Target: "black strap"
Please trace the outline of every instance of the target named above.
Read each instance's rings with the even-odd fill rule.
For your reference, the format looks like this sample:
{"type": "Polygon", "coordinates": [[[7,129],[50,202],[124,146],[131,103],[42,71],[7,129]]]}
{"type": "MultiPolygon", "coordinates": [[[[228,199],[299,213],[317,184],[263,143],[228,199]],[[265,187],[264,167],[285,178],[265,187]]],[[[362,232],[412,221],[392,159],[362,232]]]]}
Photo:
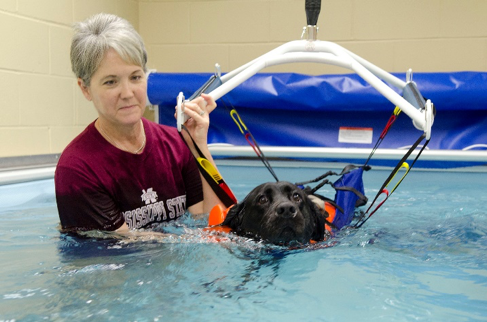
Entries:
{"type": "MultiPolygon", "coordinates": [[[[408,159],[411,154],[417,147],[421,141],[425,138],[425,134],[423,133],[411,147],[408,151],[398,163],[387,179],[384,182],[377,195],[374,200],[375,201],[385,187],[394,176],[396,173],[401,167],[404,162],[408,159]]],[[[412,168],[416,161],[419,157],[427,145],[429,141],[429,140],[425,142],[425,143],[411,165],[408,171],[412,168]]],[[[404,177],[396,184],[396,188],[401,183],[404,178],[404,177]]],[[[393,191],[392,190],[391,195],[393,191]]]]}
{"type": "Polygon", "coordinates": [[[379,137],[368,158],[364,164],[364,166],[366,166],[382,142],[392,126],[397,119],[400,114],[401,110],[396,107],[390,117],[385,127],[381,133],[379,137]]]}
{"type": "Polygon", "coordinates": [[[256,154],[277,182],[280,182],[272,167],[268,160],[260,148],[259,144],[257,142],[250,131],[243,122],[240,117],[240,116],[231,102],[228,102],[232,108],[231,111],[222,98],[221,100],[225,108],[229,113],[232,118],[249,144],[253,149],[256,154]],[[237,114],[238,120],[241,124],[237,124],[237,120],[233,119],[232,112],[234,112],[237,114]]]}
{"type": "Polygon", "coordinates": [[[347,186],[343,186],[341,187],[333,187],[337,190],[345,191],[349,191],[353,193],[359,198],[356,202],[355,207],[359,207],[364,205],[368,202],[368,198],[366,196],[356,189],[352,187],[347,186]]]}
{"type": "MultiPolygon", "coordinates": [[[[229,207],[237,202],[237,201],[233,195],[231,197],[213,178],[203,167],[200,163],[196,161],[201,173],[209,185],[218,197],[223,204],[227,207],[229,207]]],[[[195,148],[201,158],[207,159],[201,151],[196,143],[185,126],[183,125],[183,129],[187,132],[192,141],[195,148]]],[[[179,134],[184,142],[188,145],[180,131],[179,134]]]]}
{"type": "MultiPolygon", "coordinates": [[[[418,146],[421,141],[427,136],[424,132],[411,147],[408,151],[398,163],[387,179],[384,182],[365,214],[367,214],[374,204],[378,197],[382,194],[384,189],[390,182],[396,173],[402,166],[402,165],[408,158],[411,154],[418,146]]],[[[430,140],[426,140],[425,144],[424,144],[414,160],[410,166],[406,173],[395,186],[389,195],[386,197],[389,198],[395,190],[402,182],[403,180],[412,168],[428,144],[430,140]]],[[[355,228],[360,228],[378,209],[382,205],[379,205],[369,216],[365,218],[360,222],[355,225],[355,228]]]]}
{"type": "Polygon", "coordinates": [[[300,186],[305,184],[317,182],[331,175],[338,175],[337,173],[332,171],[329,171],[324,174],[314,179],[306,181],[300,182],[295,183],[295,185],[300,186]]]}

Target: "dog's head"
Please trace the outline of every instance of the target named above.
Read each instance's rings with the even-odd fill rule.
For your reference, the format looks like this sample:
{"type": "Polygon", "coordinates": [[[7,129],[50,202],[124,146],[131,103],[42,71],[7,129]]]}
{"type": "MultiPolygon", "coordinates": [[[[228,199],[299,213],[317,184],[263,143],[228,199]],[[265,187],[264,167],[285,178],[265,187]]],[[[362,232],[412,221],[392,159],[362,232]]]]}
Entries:
{"type": "Polygon", "coordinates": [[[291,183],[282,181],[262,184],[251,191],[243,201],[230,209],[225,220],[222,225],[230,227],[236,234],[262,240],[276,244],[288,244],[292,242],[307,243],[311,240],[320,241],[324,239],[325,227],[325,218],[315,205],[300,188],[291,183]]]}

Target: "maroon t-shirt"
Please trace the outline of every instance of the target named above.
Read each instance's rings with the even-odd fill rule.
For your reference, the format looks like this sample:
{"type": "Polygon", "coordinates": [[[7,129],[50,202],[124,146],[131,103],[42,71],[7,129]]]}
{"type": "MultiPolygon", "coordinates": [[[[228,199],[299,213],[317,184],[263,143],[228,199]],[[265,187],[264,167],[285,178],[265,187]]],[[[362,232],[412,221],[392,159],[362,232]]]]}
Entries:
{"type": "Polygon", "coordinates": [[[146,146],[141,154],[133,154],[116,148],[103,138],[92,123],[66,147],[59,160],[55,174],[55,185],[57,205],[62,228],[69,230],[117,230],[125,221],[130,228],[141,228],[157,222],[172,220],[184,214],[187,208],[203,200],[202,184],[198,168],[193,156],[175,128],[161,125],[143,119],[146,136],[146,146]]]}

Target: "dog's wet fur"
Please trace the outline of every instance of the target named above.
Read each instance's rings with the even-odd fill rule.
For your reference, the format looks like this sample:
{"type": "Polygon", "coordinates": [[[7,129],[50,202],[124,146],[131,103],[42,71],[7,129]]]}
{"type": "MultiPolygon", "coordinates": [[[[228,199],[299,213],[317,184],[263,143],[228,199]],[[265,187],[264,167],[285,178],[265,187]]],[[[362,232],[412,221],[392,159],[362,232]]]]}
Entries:
{"type": "Polygon", "coordinates": [[[325,234],[325,216],[306,194],[302,189],[289,182],[280,181],[265,183],[258,186],[251,191],[243,201],[233,206],[229,211],[225,220],[221,225],[228,226],[238,235],[279,245],[289,245],[295,243],[306,244],[312,241],[323,241],[325,234]]]}

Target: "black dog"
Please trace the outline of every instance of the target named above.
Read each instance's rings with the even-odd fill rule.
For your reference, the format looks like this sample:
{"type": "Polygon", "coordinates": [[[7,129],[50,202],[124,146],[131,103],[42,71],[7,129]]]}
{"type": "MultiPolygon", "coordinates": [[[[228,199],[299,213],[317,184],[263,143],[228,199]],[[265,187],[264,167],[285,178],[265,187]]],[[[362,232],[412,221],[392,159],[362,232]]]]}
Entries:
{"type": "Polygon", "coordinates": [[[325,216],[310,199],[303,190],[291,183],[282,181],[262,184],[251,191],[243,201],[237,204],[230,209],[222,225],[230,227],[237,235],[253,238],[280,245],[288,245],[294,242],[304,244],[312,241],[323,241],[325,233],[325,216]]]}

